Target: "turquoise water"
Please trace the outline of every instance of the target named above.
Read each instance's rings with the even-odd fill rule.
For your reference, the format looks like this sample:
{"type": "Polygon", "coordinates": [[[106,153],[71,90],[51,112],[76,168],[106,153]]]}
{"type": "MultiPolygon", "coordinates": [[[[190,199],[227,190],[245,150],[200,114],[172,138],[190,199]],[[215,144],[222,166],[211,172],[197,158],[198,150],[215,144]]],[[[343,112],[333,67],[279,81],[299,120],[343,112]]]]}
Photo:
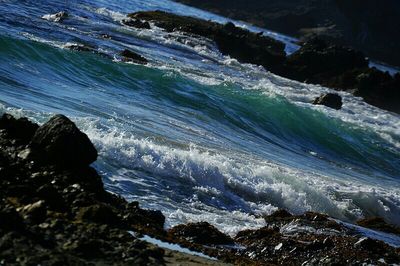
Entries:
{"type": "MultiPolygon", "coordinates": [[[[91,138],[99,151],[100,157],[94,166],[103,176],[107,189],[131,200],[137,200],[145,207],[163,210],[169,226],[188,221],[209,221],[224,231],[232,233],[240,229],[264,225],[260,215],[270,213],[278,208],[285,208],[295,213],[311,210],[327,213],[343,221],[352,222],[364,216],[379,215],[400,226],[400,120],[398,115],[377,109],[346,93],[340,93],[344,100],[343,109],[339,111],[309,104],[314,98],[329,89],[288,80],[272,74],[258,66],[243,64],[220,54],[212,42],[206,39],[189,37],[179,33],[165,33],[161,29],[141,30],[127,28],[119,22],[131,11],[160,9],[225,22],[224,18],[168,1],[4,1],[0,1],[0,110],[19,116],[27,116],[41,124],[55,113],[67,114],[91,138]],[[145,66],[123,63],[117,54],[126,47],[147,57],[150,63],[145,66]],[[69,17],[61,23],[44,20],[42,16],[63,10],[69,12],[69,17]],[[71,44],[84,44],[93,47],[98,53],[69,51],[66,47],[71,44]],[[109,34],[113,39],[103,39],[102,34],[109,34]]],[[[288,53],[295,49],[291,38],[271,32],[264,33],[286,42],[288,53]]],[[[240,22],[234,22],[241,26],[252,28],[240,22]]]]}

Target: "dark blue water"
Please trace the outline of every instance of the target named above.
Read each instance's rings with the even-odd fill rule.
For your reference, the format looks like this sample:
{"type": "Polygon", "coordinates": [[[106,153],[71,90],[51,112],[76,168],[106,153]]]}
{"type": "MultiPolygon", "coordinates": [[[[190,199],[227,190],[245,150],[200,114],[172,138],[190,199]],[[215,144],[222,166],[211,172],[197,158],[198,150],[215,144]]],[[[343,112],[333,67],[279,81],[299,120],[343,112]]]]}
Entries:
{"type": "MultiPolygon", "coordinates": [[[[233,232],[246,227],[263,225],[263,220],[254,217],[281,208],[297,213],[309,210],[324,212],[342,220],[351,222],[365,216],[378,215],[400,225],[400,116],[367,105],[352,95],[340,93],[344,100],[343,110],[338,111],[310,104],[313,98],[330,89],[299,83],[278,77],[258,66],[243,64],[220,54],[212,42],[206,39],[189,37],[177,32],[165,33],[161,29],[137,30],[123,26],[120,22],[128,12],[159,9],[224,22],[228,19],[168,1],[4,1],[0,2],[0,111],[28,117],[42,124],[56,112],[70,116],[94,142],[100,153],[100,159],[93,165],[103,176],[107,189],[133,200],[139,200],[143,206],[162,210],[167,217],[168,225],[189,221],[207,220],[227,232],[233,232]],[[141,54],[151,62],[145,66],[123,63],[118,53],[126,48],[141,54]],[[43,15],[54,13],[67,10],[70,17],[59,23],[42,19],[43,15]],[[65,48],[73,44],[91,46],[97,53],[72,51],[65,48]],[[113,39],[101,38],[106,33],[113,39]]],[[[296,48],[288,37],[271,32],[264,32],[286,42],[288,53],[296,48]]]]}

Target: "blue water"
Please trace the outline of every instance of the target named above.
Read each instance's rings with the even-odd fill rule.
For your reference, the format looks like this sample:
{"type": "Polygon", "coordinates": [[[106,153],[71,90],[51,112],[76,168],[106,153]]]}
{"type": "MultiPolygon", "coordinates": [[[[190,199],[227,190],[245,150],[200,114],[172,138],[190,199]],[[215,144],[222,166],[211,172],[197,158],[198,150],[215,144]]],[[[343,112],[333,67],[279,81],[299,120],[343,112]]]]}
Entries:
{"type": "MultiPolygon", "coordinates": [[[[180,33],[165,33],[161,29],[141,30],[129,28],[120,23],[127,13],[140,10],[163,10],[223,22],[227,19],[165,0],[140,1],[136,0],[124,1],[4,1],[0,2],[0,111],[28,117],[42,124],[55,113],[62,113],[72,118],[83,131],[92,139],[100,154],[98,161],[93,165],[103,176],[106,188],[131,200],[138,200],[144,207],[162,210],[167,218],[167,226],[190,221],[209,221],[224,231],[233,233],[240,229],[263,225],[264,221],[259,217],[282,207],[296,213],[312,210],[327,213],[340,220],[351,222],[365,216],[380,215],[390,222],[400,225],[400,116],[371,106],[351,95],[340,91],[344,101],[343,109],[338,111],[309,103],[329,88],[303,84],[276,76],[258,66],[243,64],[221,54],[212,42],[206,39],[190,37],[180,33]],[[125,48],[135,51],[148,59],[150,63],[146,66],[124,63],[117,54],[125,48]],[[44,15],[66,10],[70,17],[59,23],[41,19],[44,15]],[[98,53],[69,51],[66,47],[71,44],[92,46],[98,53]],[[109,34],[113,39],[103,39],[101,34],[109,34]]],[[[264,30],[265,34],[286,42],[289,53],[296,49],[290,37],[264,30]]],[[[260,30],[236,21],[235,24],[255,30],[260,30]]]]}

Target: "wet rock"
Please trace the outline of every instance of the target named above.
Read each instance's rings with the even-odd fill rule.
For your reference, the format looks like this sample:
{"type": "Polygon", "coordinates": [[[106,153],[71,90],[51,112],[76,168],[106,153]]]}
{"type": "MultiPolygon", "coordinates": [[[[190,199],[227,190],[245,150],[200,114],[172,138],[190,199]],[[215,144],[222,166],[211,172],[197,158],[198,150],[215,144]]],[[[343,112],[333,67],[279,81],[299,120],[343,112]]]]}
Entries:
{"type": "Polygon", "coordinates": [[[373,250],[376,251],[381,250],[385,245],[381,242],[372,239],[367,237],[361,237],[354,245],[354,247],[361,248],[373,251],[373,250]]]}
{"type": "Polygon", "coordinates": [[[148,63],[147,59],[140,55],[136,53],[126,49],[121,52],[121,56],[122,56],[124,61],[127,62],[133,62],[139,64],[146,64],[148,63]]]}
{"type": "Polygon", "coordinates": [[[3,114],[3,115],[0,120],[0,129],[1,129],[5,130],[8,135],[13,138],[15,138],[21,141],[22,143],[27,144],[33,136],[35,133],[38,127],[39,126],[31,122],[26,118],[21,118],[15,119],[12,115],[8,114],[3,114]]]}
{"type": "Polygon", "coordinates": [[[387,223],[386,222],[383,218],[379,217],[371,217],[369,218],[362,219],[358,221],[357,220],[357,224],[364,227],[381,231],[391,233],[400,235],[400,228],[394,226],[387,223]]]}
{"type": "Polygon", "coordinates": [[[283,209],[280,209],[274,212],[270,215],[269,216],[269,217],[274,218],[288,218],[293,217],[293,215],[287,211],[283,209]]]}
{"type": "Polygon", "coordinates": [[[138,19],[155,23],[155,25],[164,29],[168,32],[179,31],[208,38],[214,41],[222,53],[237,59],[241,62],[261,65],[270,70],[276,69],[285,59],[284,44],[267,36],[260,36],[247,30],[237,27],[232,23],[228,23],[224,25],[191,17],[181,16],[160,11],[150,11],[148,12],[140,12],[129,14],[128,17],[132,19],[138,19]]]}
{"type": "Polygon", "coordinates": [[[68,49],[73,51],[86,52],[92,52],[96,53],[97,52],[96,48],[95,48],[91,46],[82,44],[77,44],[71,43],[63,46],[63,48],[68,49]]]}
{"type": "Polygon", "coordinates": [[[128,225],[133,226],[139,231],[143,231],[143,229],[150,230],[153,235],[163,235],[164,233],[165,216],[163,215],[161,211],[150,210],[140,209],[138,202],[132,202],[126,205],[125,215],[123,217],[123,222],[128,225]]]}
{"type": "Polygon", "coordinates": [[[106,205],[100,204],[95,204],[97,205],[93,205],[86,207],[84,207],[80,208],[79,212],[77,213],[76,218],[78,221],[88,221],[97,223],[102,224],[116,225],[120,224],[120,219],[112,208],[106,205]]]}
{"type": "Polygon", "coordinates": [[[123,24],[128,26],[137,28],[142,29],[151,29],[151,28],[150,24],[146,21],[142,21],[138,19],[125,19],[121,21],[123,24]]]}
{"type": "Polygon", "coordinates": [[[172,228],[168,231],[169,234],[174,236],[174,237],[186,239],[187,240],[198,244],[209,245],[228,245],[234,243],[232,239],[228,236],[224,234],[217,229],[213,226],[206,222],[200,222],[198,223],[191,223],[184,225],[179,225],[172,228]]]}
{"type": "Polygon", "coordinates": [[[235,235],[235,240],[241,243],[244,243],[249,244],[257,240],[267,239],[277,234],[279,235],[279,231],[272,229],[268,227],[264,227],[256,230],[251,230],[251,229],[238,232],[236,236],[235,235]]]}
{"type": "Polygon", "coordinates": [[[9,205],[4,205],[6,206],[1,206],[0,211],[0,232],[2,230],[6,232],[8,231],[15,230],[19,231],[20,230],[24,227],[22,218],[17,211],[13,207],[9,205]]]}
{"type": "Polygon", "coordinates": [[[46,212],[47,210],[45,202],[43,200],[39,200],[39,201],[24,206],[16,210],[23,216],[24,219],[29,219],[35,223],[39,223],[45,220],[46,216],[46,212]]]}
{"type": "Polygon", "coordinates": [[[59,166],[66,167],[82,167],[87,166],[97,159],[97,152],[87,135],[83,133],[77,128],[75,124],[66,117],[62,115],[56,115],[50,119],[47,123],[38,128],[33,137],[31,143],[31,147],[37,151],[35,152],[43,152],[45,155],[47,160],[59,166]]]}
{"type": "Polygon", "coordinates": [[[43,16],[42,15],[42,20],[43,19],[54,22],[61,22],[68,17],[68,13],[64,11],[59,12],[54,14],[47,14],[43,16]]]}
{"type": "Polygon", "coordinates": [[[341,109],[343,102],[342,104],[342,99],[338,94],[328,93],[326,94],[324,94],[316,98],[313,102],[313,104],[318,105],[324,105],[331,108],[338,110],[341,109]]]}
{"type": "Polygon", "coordinates": [[[305,81],[313,83],[325,84],[325,79],[330,79],[347,71],[358,68],[368,68],[368,61],[362,53],[346,47],[331,45],[320,39],[313,38],[303,44],[301,48],[287,58],[286,64],[289,72],[285,73],[291,78],[301,81],[305,81]]]}

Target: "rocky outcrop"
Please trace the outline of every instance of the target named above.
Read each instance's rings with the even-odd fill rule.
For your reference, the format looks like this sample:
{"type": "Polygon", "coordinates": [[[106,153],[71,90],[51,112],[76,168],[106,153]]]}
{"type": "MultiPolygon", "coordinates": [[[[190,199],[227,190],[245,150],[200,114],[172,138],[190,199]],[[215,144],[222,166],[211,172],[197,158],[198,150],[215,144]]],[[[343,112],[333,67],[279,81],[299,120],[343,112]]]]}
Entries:
{"type": "Polygon", "coordinates": [[[178,31],[201,36],[214,40],[220,51],[224,54],[237,59],[241,62],[262,65],[270,70],[276,69],[285,59],[284,44],[268,37],[262,36],[244,29],[237,27],[231,23],[224,25],[191,17],[180,16],[162,11],[152,11],[148,12],[140,12],[129,14],[128,17],[132,19],[151,22],[169,32],[178,31]]]}
{"type": "Polygon", "coordinates": [[[139,208],[138,204],[130,203],[105,191],[100,177],[93,168],[89,167],[89,163],[96,159],[97,153],[87,136],[78,130],[74,124],[65,116],[57,115],[40,127],[24,118],[16,119],[6,113],[0,120],[0,260],[2,265],[84,265],[88,264],[103,265],[163,265],[164,251],[139,240],[129,234],[127,230],[139,231],[150,227],[154,232],[162,230],[164,217],[155,219],[156,215],[147,215],[149,211],[139,208]],[[18,155],[28,148],[37,155],[28,159],[18,155]],[[130,217],[135,217],[136,221],[134,226],[130,217]],[[155,221],[152,223],[144,223],[149,220],[155,221]]]}
{"type": "Polygon", "coordinates": [[[341,109],[343,102],[342,104],[342,99],[338,94],[328,93],[326,94],[324,94],[316,98],[313,102],[313,104],[318,105],[324,105],[331,108],[338,110],[341,109]]]}
{"type": "Polygon", "coordinates": [[[77,128],[75,124],[66,117],[62,115],[57,115],[53,117],[46,123],[37,129],[31,140],[30,146],[34,152],[43,154],[46,158],[46,161],[53,163],[59,166],[70,167],[68,168],[86,166],[97,160],[97,152],[87,135],[83,133],[77,128]]]}
{"type": "Polygon", "coordinates": [[[191,17],[181,16],[160,11],[129,13],[128,18],[151,22],[169,32],[178,31],[192,35],[196,35],[208,38],[214,41],[222,53],[237,59],[241,62],[264,66],[267,70],[284,77],[304,82],[326,86],[334,89],[347,91],[361,97],[368,103],[393,112],[400,113],[400,73],[393,77],[387,73],[368,67],[369,63],[364,54],[351,48],[330,43],[318,38],[312,38],[303,43],[299,50],[287,57],[284,52],[284,44],[271,38],[237,27],[232,22],[224,25],[191,17]]]}
{"type": "Polygon", "coordinates": [[[369,57],[395,65],[400,67],[400,56],[398,49],[400,42],[400,37],[397,32],[400,27],[400,3],[396,0],[363,0],[328,0],[324,1],[302,0],[266,0],[262,1],[256,0],[239,0],[235,1],[221,0],[217,1],[209,0],[176,0],[180,2],[238,20],[245,21],[260,27],[305,39],[311,36],[316,36],[339,45],[349,45],[363,52],[369,57]]]}
{"type": "Polygon", "coordinates": [[[147,59],[140,55],[136,53],[126,49],[122,51],[120,55],[123,57],[123,61],[126,62],[131,62],[139,64],[146,64],[148,63],[147,59]]]}
{"type": "MultiPolygon", "coordinates": [[[[5,265],[160,265],[167,263],[187,265],[194,258],[154,246],[137,238],[144,234],[183,246],[219,259],[225,262],[241,265],[264,265],[273,264],[296,265],[306,264],[310,265],[333,264],[341,265],[378,264],[383,260],[388,264],[400,262],[400,251],[382,242],[361,236],[331,219],[327,215],[311,212],[307,212],[301,215],[293,215],[286,211],[280,210],[264,218],[266,223],[265,227],[241,231],[233,239],[206,222],[178,225],[165,232],[164,228],[165,218],[160,211],[142,209],[137,202],[128,203],[122,198],[104,190],[101,178],[89,165],[94,157],[94,153],[90,153],[71,161],[67,156],[68,163],[63,163],[47,156],[43,149],[50,151],[54,157],[62,158],[66,154],[74,155],[78,148],[76,144],[91,150],[91,143],[66,116],[57,115],[40,127],[24,118],[17,119],[5,113],[0,120],[0,264],[5,265]],[[28,158],[20,155],[29,148],[35,156],[28,158]],[[70,165],[76,162],[78,166],[70,165]],[[64,145],[71,145],[70,149],[64,145]],[[132,231],[135,236],[127,232],[132,231]]],[[[220,265],[219,261],[212,262],[195,258],[202,265],[220,265]]]]}
{"type": "Polygon", "coordinates": [[[198,223],[191,223],[184,225],[179,225],[172,228],[167,233],[177,238],[182,238],[191,242],[204,245],[229,245],[234,243],[232,239],[228,236],[224,234],[217,229],[213,226],[206,222],[202,222],[198,223]]]}

